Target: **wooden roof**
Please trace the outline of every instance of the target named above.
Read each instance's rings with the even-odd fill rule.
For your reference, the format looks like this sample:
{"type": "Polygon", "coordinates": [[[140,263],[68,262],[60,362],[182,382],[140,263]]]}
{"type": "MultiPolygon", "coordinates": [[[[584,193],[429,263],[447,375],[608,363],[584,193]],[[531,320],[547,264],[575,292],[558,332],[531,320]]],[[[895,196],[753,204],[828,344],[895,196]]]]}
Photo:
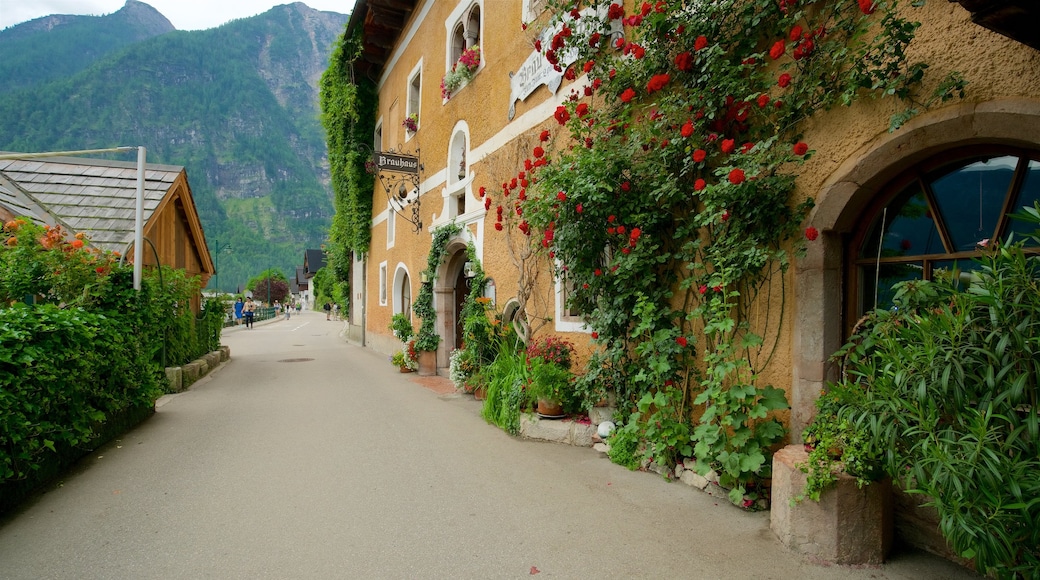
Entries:
{"type": "Polygon", "coordinates": [[[984,27],[1006,36],[1040,51],[1040,2],[1036,0],[950,0],[958,2],[972,14],[972,21],[984,27]]]}
{"type": "MultiPolygon", "coordinates": [[[[137,163],[132,162],[66,157],[46,157],[34,159],[0,159],[0,208],[6,208],[6,213],[28,217],[40,224],[62,225],[70,236],[80,232],[87,234],[91,244],[105,250],[127,253],[134,240],[137,190],[137,163]]],[[[202,264],[202,272],[213,272],[213,267],[183,166],[146,164],[145,173],[143,214],[146,233],[153,217],[176,198],[186,215],[189,230],[202,264]]]]}
{"type": "Polygon", "coordinates": [[[382,72],[383,68],[390,58],[405,25],[416,8],[417,0],[357,0],[351,14],[346,30],[345,36],[349,38],[360,28],[362,32],[362,45],[361,58],[355,62],[355,73],[376,80],[382,72]]]}

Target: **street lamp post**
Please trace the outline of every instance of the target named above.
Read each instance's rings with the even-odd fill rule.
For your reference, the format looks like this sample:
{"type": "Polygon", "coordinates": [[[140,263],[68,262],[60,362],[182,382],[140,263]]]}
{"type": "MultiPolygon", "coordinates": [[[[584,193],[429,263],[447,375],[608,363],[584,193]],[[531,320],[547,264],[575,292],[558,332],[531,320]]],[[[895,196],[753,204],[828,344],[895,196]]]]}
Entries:
{"type": "Polygon", "coordinates": [[[229,241],[221,246],[219,239],[215,239],[215,243],[216,249],[214,253],[215,279],[216,277],[215,289],[218,295],[219,295],[221,291],[219,287],[219,255],[226,250],[231,254],[232,248],[229,241]]]}

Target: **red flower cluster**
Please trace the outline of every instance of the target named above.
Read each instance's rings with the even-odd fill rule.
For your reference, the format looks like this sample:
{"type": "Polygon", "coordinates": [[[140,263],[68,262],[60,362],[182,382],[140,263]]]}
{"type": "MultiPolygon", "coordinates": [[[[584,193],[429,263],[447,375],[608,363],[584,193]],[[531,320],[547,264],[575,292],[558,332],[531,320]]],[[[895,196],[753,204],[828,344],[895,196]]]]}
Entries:
{"type": "Polygon", "coordinates": [[[818,238],[819,232],[815,227],[809,226],[811,227],[806,228],[805,233],[805,237],[810,241],[814,241],[818,238]]]}
{"type": "Polygon", "coordinates": [[[692,69],[693,63],[693,56],[688,52],[683,52],[676,55],[674,61],[677,69],[681,71],[688,71],[692,69]]]}
{"type": "Polygon", "coordinates": [[[569,113],[563,105],[558,106],[554,114],[556,121],[561,125],[565,125],[570,118],[570,114],[569,113]]]}
{"type": "Polygon", "coordinates": [[[702,50],[708,46],[708,41],[705,36],[701,35],[695,41],[694,48],[698,51],[702,50]]]}
{"type": "Polygon", "coordinates": [[[803,156],[807,153],[808,149],[808,145],[803,142],[797,142],[793,147],[793,153],[799,156],[803,156]]]}
{"type": "Polygon", "coordinates": [[[731,184],[738,185],[745,181],[745,172],[740,168],[733,168],[728,175],[728,179],[731,184]]]}
{"type": "Polygon", "coordinates": [[[627,88],[621,93],[620,98],[622,102],[629,103],[636,95],[635,91],[631,88],[627,88]]]}

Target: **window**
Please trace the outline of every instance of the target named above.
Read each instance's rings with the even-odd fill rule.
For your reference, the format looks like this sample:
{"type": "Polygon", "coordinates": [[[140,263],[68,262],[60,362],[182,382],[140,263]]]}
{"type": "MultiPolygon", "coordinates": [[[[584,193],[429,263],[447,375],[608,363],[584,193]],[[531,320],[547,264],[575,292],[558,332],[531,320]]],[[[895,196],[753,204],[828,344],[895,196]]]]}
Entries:
{"type": "Polygon", "coordinates": [[[420,119],[421,89],[421,74],[422,62],[420,61],[413,70],[410,76],[407,90],[408,92],[406,104],[406,141],[410,138],[419,127],[420,119]]]}
{"type": "Polygon", "coordinates": [[[379,302],[382,307],[387,305],[387,262],[382,262],[379,266],[379,302]]]}
{"type": "Polygon", "coordinates": [[[373,146],[375,151],[382,151],[383,144],[382,133],[382,120],[379,120],[376,125],[373,138],[373,146]]]}
{"type": "MultiPolygon", "coordinates": [[[[968,280],[979,250],[997,241],[1005,243],[1012,234],[1017,241],[1032,231],[1031,225],[1010,219],[1008,215],[1040,201],[1040,152],[1006,148],[984,148],[972,147],[945,153],[938,159],[922,164],[891,182],[854,237],[850,249],[850,286],[856,295],[850,297],[849,320],[854,321],[872,308],[891,308],[894,283],[915,279],[933,279],[940,276],[955,276],[960,280],[968,280]]],[[[1040,253],[1040,248],[1032,247],[1026,251],[1040,253]]]]}
{"type": "MultiPolygon", "coordinates": [[[[481,44],[482,22],[482,16],[481,3],[472,1],[458,4],[445,23],[447,40],[446,52],[445,73],[451,73],[465,51],[477,47],[481,48],[479,65],[470,69],[469,77],[484,65],[484,56],[481,44]]],[[[445,82],[445,98],[454,93],[460,86],[456,84],[445,82]]]]}
{"type": "Polygon", "coordinates": [[[395,243],[396,220],[397,214],[391,204],[388,204],[387,215],[387,248],[392,248],[395,243]]]}
{"type": "Polygon", "coordinates": [[[394,314],[405,313],[411,320],[411,309],[412,303],[410,282],[410,278],[404,265],[399,264],[395,273],[394,288],[394,314]]]}
{"type": "Polygon", "coordinates": [[[468,137],[464,129],[460,129],[455,132],[449,148],[448,163],[448,182],[449,198],[447,202],[448,218],[454,218],[465,214],[467,210],[468,186],[470,179],[470,171],[467,161],[468,137]]]}

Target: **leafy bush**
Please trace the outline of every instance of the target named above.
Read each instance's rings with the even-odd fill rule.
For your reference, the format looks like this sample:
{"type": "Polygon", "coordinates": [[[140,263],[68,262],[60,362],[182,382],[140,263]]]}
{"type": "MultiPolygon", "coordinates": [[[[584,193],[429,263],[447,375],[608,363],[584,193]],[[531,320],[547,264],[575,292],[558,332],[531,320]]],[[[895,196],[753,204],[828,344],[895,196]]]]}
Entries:
{"type": "Polygon", "coordinates": [[[525,386],[528,380],[527,367],[523,353],[516,348],[516,336],[507,336],[499,339],[496,343],[498,354],[492,363],[479,371],[477,379],[485,381],[487,390],[481,414],[487,422],[498,426],[510,434],[515,435],[519,433],[521,408],[525,401],[525,386]]]}
{"type": "MultiPolygon", "coordinates": [[[[897,310],[873,312],[871,323],[838,354],[847,360],[846,377],[832,392],[837,400],[820,407],[829,413],[815,422],[837,424],[859,434],[862,466],[876,462],[909,493],[926,495],[939,514],[941,532],[961,556],[973,559],[978,570],[1002,577],[1034,577],[1040,568],[1040,313],[1040,255],[1024,253],[1021,243],[999,247],[979,258],[980,265],[966,291],[956,289],[957,277],[937,282],[916,281],[901,283],[896,292],[897,310]]],[[[1040,224],[1039,205],[1018,216],[1040,224]]]]}

